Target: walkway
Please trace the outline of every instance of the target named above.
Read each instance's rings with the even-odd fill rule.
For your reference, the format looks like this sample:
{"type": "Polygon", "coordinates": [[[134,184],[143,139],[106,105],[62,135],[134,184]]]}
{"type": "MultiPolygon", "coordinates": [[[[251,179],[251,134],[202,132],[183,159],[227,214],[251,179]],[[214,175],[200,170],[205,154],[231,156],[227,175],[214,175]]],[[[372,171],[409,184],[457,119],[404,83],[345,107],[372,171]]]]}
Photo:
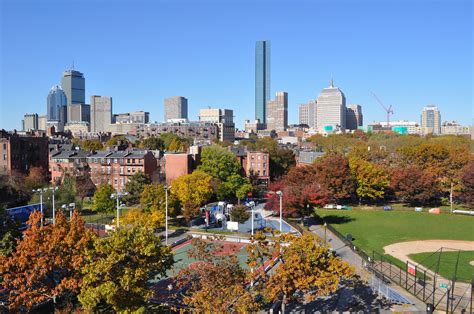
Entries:
{"type": "MultiPolygon", "coordinates": [[[[365,263],[362,257],[355,252],[333,233],[322,225],[311,225],[309,229],[323,240],[326,240],[330,247],[332,247],[341,258],[353,266],[357,274],[369,282],[378,281],[373,274],[368,272],[368,271],[364,266],[365,263]]],[[[396,291],[402,298],[407,300],[413,304],[411,305],[396,305],[391,308],[395,311],[409,312],[420,311],[425,311],[426,305],[400,287],[395,285],[391,285],[390,288],[396,291]]]]}

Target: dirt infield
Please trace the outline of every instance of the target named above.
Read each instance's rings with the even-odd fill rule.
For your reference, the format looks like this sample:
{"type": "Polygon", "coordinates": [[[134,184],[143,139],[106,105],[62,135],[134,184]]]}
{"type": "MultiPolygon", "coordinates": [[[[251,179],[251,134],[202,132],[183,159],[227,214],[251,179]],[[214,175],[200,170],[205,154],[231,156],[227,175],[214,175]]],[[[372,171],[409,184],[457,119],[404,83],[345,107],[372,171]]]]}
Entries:
{"type": "Polygon", "coordinates": [[[389,245],[384,247],[384,252],[402,261],[409,261],[416,264],[416,263],[408,257],[411,254],[421,253],[428,252],[435,252],[441,248],[447,248],[468,251],[474,251],[474,241],[445,240],[423,240],[421,241],[417,241],[401,242],[389,245]]]}

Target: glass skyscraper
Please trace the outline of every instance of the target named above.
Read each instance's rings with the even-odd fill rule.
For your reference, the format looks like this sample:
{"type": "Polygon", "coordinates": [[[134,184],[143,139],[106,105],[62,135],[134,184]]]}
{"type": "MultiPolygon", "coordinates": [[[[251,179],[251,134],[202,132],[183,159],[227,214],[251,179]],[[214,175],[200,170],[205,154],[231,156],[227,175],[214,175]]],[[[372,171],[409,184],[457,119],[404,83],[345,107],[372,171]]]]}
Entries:
{"type": "Polygon", "coordinates": [[[262,123],[266,123],[266,107],[267,103],[270,99],[270,41],[257,41],[256,45],[255,56],[255,119],[257,119],[262,123]]]}
{"type": "Polygon", "coordinates": [[[54,85],[51,89],[48,94],[47,99],[47,121],[58,121],[65,122],[67,106],[67,99],[66,95],[63,90],[59,85],[54,85]]]}
{"type": "Polygon", "coordinates": [[[76,104],[85,104],[85,79],[83,73],[75,70],[68,70],[64,71],[62,81],[62,88],[67,98],[68,113],[68,117],[67,121],[71,121],[71,105],[76,104]]]}

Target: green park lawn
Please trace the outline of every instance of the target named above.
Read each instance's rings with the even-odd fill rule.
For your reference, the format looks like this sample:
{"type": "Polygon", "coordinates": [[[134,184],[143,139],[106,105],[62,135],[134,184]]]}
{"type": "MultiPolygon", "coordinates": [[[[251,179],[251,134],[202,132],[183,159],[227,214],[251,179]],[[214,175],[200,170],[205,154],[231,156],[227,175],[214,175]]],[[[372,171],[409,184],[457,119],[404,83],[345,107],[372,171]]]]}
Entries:
{"type": "MultiPolygon", "coordinates": [[[[456,264],[458,257],[458,252],[429,253],[421,253],[409,255],[410,258],[426,267],[430,269],[435,269],[439,258],[439,274],[445,278],[452,279],[456,269],[456,264]]],[[[461,251],[459,254],[459,260],[456,275],[458,281],[470,282],[474,277],[474,266],[470,265],[470,261],[474,261],[474,251],[461,251]]]]}
{"type": "MultiPolygon", "coordinates": [[[[470,216],[443,213],[438,215],[421,212],[402,210],[384,211],[379,208],[378,210],[354,208],[350,210],[316,209],[315,213],[339,232],[343,235],[351,234],[353,238],[353,243],[370,255],[375,251],[383,254],[383,248],[390,244],[401,242],[417,240],[439,239],[446,240],[465,240],[474,241],[474,217],[470,216]]],[[[403,263],[386,255],[386,256],[399,265],[403,263]]]]}

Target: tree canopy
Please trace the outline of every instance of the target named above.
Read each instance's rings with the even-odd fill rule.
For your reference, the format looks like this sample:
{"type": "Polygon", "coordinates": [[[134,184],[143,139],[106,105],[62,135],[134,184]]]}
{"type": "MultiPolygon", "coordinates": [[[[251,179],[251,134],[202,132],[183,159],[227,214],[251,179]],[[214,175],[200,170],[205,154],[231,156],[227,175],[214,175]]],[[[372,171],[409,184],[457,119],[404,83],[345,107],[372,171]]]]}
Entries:
{"type": "Polygon", "coordinates": [[[111,198],[111,196],[115,191],[113,187],[111,185],[107,184],[103,184],[98,187],[93,199],[93,208],[95,211],[105,213],[112,212],[115,210],[116,206],[115,200],[111,198]]]}
{"type": "Polygon", "coordinates": [[[133,311],[141,310],[153,293],[148,284],[150,278],[161,278],[165,276],[166,272],[173,264],[173,256],[169,247],[163,246],[151,229],[140,227],[122,228],[112,232],[110,236],[105,238],[97,238],[92,248],[86,249],[84,259],[86,264],[82,268],[83,282],[79,296],[79,300],[85,309],[92,311],[102,304],[106,304],[112,307],[116,312],[133,311]]]}

